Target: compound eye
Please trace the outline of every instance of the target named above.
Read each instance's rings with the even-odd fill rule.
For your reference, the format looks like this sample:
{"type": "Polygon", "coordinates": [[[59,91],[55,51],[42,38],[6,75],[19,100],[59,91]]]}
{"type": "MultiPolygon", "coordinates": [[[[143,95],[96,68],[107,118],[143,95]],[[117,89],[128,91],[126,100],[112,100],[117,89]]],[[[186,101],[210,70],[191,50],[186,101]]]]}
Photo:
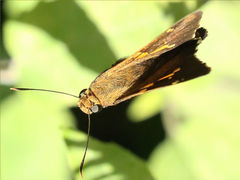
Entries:
{"type": "Polygon", "coordinates": [[[85,89],[81,90],[79,94],[79,98],[83,96],[85,93],[85,91],[88,89],[85,89]]]}
{"type": "Polygon", "coordinates": [[[96,113],[102,110],[102,106],[98,104],[96,104],[91,107],[91,111],[92,113],[96,113]]]}

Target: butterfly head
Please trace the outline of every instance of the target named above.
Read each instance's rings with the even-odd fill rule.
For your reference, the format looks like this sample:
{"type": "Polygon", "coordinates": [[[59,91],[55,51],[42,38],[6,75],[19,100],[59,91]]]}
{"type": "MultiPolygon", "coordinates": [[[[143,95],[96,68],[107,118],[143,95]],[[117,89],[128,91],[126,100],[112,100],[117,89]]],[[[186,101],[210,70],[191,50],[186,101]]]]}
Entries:
{"type": "Polygon", "coordinates": [[[83,89],[79,94],[79,99],[78,106],[81,110],[82,111],[87,114],[97,113],[97,112],[101,111],[102,107],[99,101],[94,95],[90,89],[83,89]]]}

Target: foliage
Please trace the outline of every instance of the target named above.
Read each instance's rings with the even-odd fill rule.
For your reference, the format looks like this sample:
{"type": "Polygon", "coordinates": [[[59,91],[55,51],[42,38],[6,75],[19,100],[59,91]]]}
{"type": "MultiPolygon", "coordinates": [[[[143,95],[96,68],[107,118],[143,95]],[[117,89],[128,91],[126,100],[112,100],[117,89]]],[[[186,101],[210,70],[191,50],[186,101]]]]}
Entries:
{"type": "Polygon", "coordinates": [[[107,68],[117,59],[131,54],[151,40],[181,17],[194,10],[199,8],[204,12],[201,24],[209,30],[209,37],[201,44],[197,56],[213,68],[210,75],[179,85],[162,89],[155,92],[138,97],[133,101],[128,110],[128,116],[134,122],[140,122],[161,112],[167,135],[166,140],[155,148],[148,160],[143,160],[114,142],[104,142],[91,138],[84,174],[84,179],[103,179],[120,180],[124,179],[139,180],[161,179],[168,180],[182,179],[197,180],[229,180],[240,179],[239,165],[240,159],[240,137],[239,133],[240,121],[239,104],[240,100],[239,91],[240,84],[239,57],[240,27],[239,18],[240,1],[197,1],[173,3],[152,1],[67,1],[61,0],[57,1],[7,1],[4,8],[9,17],[4,25],[4,44],[12,59],[8,71],[15,80],[14,84],[2,74],[1,95],[1,180],[21,179],[28,180],[49,179],[53,180],[80,179],[78,169],[86,139],[85,133],[76,130],[76,125],[73,115],[68,108],[76,105],[76,100],[67,97],[50,94],[17,92],[8,92],[10,85],[18,87],[40,87],[50,89],[56,89],[74,94],[78,94],[81,89],[86,88],[99,73],[107,68]],[[140,113],[139,108],[143,109],[140,113]]]}

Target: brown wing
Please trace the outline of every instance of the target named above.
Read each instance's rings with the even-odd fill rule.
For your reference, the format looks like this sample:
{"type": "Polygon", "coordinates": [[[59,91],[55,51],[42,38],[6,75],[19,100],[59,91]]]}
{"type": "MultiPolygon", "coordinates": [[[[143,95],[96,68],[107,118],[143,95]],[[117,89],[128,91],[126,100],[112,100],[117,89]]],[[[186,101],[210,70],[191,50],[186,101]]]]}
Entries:
{"type": "MultiPolygon", "coordinates": [[[[106,71],[101,74],[94,80],[90,86],[90,88],[95,95],[99,100],[103,107],[114,105],[124,100],[142,93],[144,92],[139,92],[148,84],[155,83],[151,89],[157,88],[156,80],[158,79],[160,81],[167,73],[171,73],[176,69],[170,69],[173,67],[177,67],[180,65],[180,61],[178,57],[182,57],[182,53],[179,54],[179,49],[184,48],[179,45],[184,45],[185,49],[190,46],[184,44],[191,40],[195,37],[195,33],[199,26],[199,22],[201,18],[202,13],[198,11],[189,15],[181,20],[150,43],[139,51],[115,65],[106,71]],[[172,50],[174,50],[177,49],[174,57],[170,57],[166,58],[167,54],[162,58],[165,53],[172,54],[172,50]],[[157,79],[153,79],[154,76],[157,79]]],[[[194,41],[196,45],[192,47],[192,51],[187,54],[192,56],[192,60],[198,61],[193,55],[195,51],[197,40],[194,41]]],[[[206,66],[200,66],[205,68],[205,73],[206,66]]]]}
{"type": "Polygon", "coordinates": [[[145,61],[145,66],[149,66],[146,64],[151,64],[148,69],[137,81],[133,83],[131,87],[120,96],[115,102],[116,104],[151,90],[162,87],[175,84],[189,80],[209,73],[211,69],[208,67],[194,56],[198,42],[197,40],[191,40],[170,51],[165,53],[159,57],[152,59],[149,61],[145,61]]]}

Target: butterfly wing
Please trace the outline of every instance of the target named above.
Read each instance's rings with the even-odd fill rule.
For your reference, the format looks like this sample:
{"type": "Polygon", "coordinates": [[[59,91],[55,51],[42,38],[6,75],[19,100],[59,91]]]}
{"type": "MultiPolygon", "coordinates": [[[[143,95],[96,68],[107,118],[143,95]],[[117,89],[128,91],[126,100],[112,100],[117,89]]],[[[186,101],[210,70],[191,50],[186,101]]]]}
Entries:
{"type": "Polygon", "coordinates": [[[199,39],[203,39],[206,35],[206,30],[199,34],[198,29],[202,13],[198,11],[189,15],[178,22],[173,26],[143,48],[131,56],[119,62],[112,67],[101,74],[91,83],[90,88],[91,90],[98,99],[103,107],[112,106],[132,97],[143,93],[149,90],[172,84],[177,80],[186,79],[184,81],[208,73],[209,69],[194,56],[199,39]],[[193,75],[188,74],[194,70],[193,75]],[[195,69],[191,66],[195,63],[195,69]],[[168,77],[173,78],[165,81],[168,77]],[[187,67],[184,65],[190,65],[187,67]]]}
{"type": "Polygon", "coordinates": [[[210,72],[210,68],[206,66],[206,64],[197,59],[194,54],[196,52],[196,48],[198,44],[198,40],[191,40],[186,42],[178,47],[168,52],[167,52],[160,56],[144,62],[144,65],[149,67],[140,78],[129,87],[114,103],[119,103],[133,97],[154,89],[166,86],[180,83],[209,73],[210,72]]]}

